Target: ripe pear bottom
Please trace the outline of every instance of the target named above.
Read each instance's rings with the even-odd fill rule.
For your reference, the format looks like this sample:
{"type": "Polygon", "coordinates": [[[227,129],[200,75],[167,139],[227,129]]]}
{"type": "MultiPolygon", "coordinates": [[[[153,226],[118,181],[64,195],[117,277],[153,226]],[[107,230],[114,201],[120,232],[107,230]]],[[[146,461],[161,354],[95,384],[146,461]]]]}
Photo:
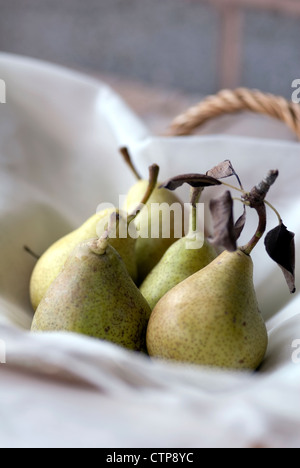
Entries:
{"type": "Polygon", "coordinates": [[[116,250],[109,245],[100,254],[93,250],[97,243],[97,239],[81,244],[75,249],[67,261],[62,271],[50,287],[38,307],[32,325],[32,331],[38,332],[45,331],[68,331],[82,334],[112,342],[131,350],[144,351],[146,346],[145,341],[147,324],[151,312],[150,308],[131,278],[122,259],[116,250]]]}
{"type": "Polygon", "coordinates": [[[237,249],[236,253],[225,251],[206,267],[188,278],[168,292],[158,303],[153,311],[148,325],[147,338],[147,346],[150,356],[170,360],[213,367],[243,370],[255,370],[261,363],[265,355],[268,343],[268,337],[266,327],[260,312],[253,283],[253,263],[251,257],[237,249]]]}

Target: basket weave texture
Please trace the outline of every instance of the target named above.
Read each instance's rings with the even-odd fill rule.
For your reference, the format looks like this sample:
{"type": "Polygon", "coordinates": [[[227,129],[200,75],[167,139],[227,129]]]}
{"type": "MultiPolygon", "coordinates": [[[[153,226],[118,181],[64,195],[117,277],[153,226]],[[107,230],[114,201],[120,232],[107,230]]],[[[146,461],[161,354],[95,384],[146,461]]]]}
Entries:
{"type": "Polygon", "coordinates": [[[223,114],[232,113],[243,111],[251,111],[257,113],[264,114],[282,121],[295,132],[300,140],[300,105],[287,100],[285,98],[271,94],[245,88],[240,88],[233,90],[221,90],[218,94],[210,96],[174,119],[169,128],[167,133],[171,136],[177,136],[190,135],[203,124],[208,121],[223,114]]]}

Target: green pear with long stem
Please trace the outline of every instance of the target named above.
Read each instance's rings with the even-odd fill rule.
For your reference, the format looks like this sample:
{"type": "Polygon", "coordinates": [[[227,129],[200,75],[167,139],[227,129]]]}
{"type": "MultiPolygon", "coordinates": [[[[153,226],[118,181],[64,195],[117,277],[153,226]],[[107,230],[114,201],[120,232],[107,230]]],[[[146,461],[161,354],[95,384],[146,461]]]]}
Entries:
{"type": "MultiPolygon", "coordinates": [[[[175,194],[164,188],[160,188],[158,183],[146,205],[135,218],[135,222],[139,235],[136,244],[136,258],[138,269],[138,284],[141,284],[150,272],[157,264],[170,246],[184,235],[184,211],[183,204],[175,194]],[[163,215],[163,209],[169,218],[169,225],[163,215]]],[[[132,212],[145,189],[147,181],[142,179],[133,164],[127,149],[122,147],[121,152],[129,166],[138,179],[136,184],[129,190],[124,208],[127,212],[132,212]]]]}
{"type": "Polygon", "coordinates": [[[32,324],[32,331],[36,332],[57,331],[66,331],[78,333],[105,340],[132,350],[145,351],[145,338],[148,319],[151,311],[149,306],[132,280],[122,259],[116,250],[111,245],[108,237],[105,233],[101,239],[93,239],[79,244],[71,254],[61,272],[49,288],[37,309],[32,324]]]}
{"type": "Polygon", "coordinates": [[[204,235],[197,225],[197,204],[199,201],[202,190],[192,188],[190,223],[188,234],[171,245],[157,265],[153,269],[141,285],[140,290],[152,309],[155,307],[158,302],[169,290],[209,264],[215,259],[217,255],[215,250],[204,237],[204,235]]]}
{"type": "MultiPolygon", "coordinates": [[[[35,311],[50,286],[60,273],[66,261],[73,250],[79,243],[89,239],[101,236],[107,227],[110,217],[116,210],[112,208],[100,212],[94,215],[80,227],[66,236],[54,243],[41,257],[38,261],[31,276],[30,285],[30,297],[33,308],[35,311]]],[[[119,237],[119,231],[127,231],[127,227],[131,225],[138,211],[139,207],[143,207],[147,202],[156,186],[159,168],[155,164],[149,168],[149,179],[144,186],[144,191],[140,193],[140,197],[135,206],[135,214],[128,214],[127,219],[123,217],[118,226],[118,231],[115,236],[110,241],[111,246],[116,249],[123,259],[130,275],[134,281],[137,281],[137,264],[135,254],[136,238],[126,234],[119,237]]]]}

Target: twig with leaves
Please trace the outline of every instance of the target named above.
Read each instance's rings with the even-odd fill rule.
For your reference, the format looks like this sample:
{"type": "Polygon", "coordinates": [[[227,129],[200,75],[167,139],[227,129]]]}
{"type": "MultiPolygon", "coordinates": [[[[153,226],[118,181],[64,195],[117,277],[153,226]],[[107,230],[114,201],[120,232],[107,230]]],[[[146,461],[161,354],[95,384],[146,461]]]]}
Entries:
{"type": "Polygon", "coordinates": [[[276,181],[279,175],[279,170],[271,170],[264,179],[249,192],[245,191],[240,179],[229,160],[225,160],[210,170],[205,174],[186,174],[171,178],[161,186],[170,190],[174,190],[186,183],[194,187],[204,188],[223,185],[240,192],[242,197],[239,199],[244,205],[244,212],[238,220],[234,223],[233,209],[234,201],[229,190],[217,198],[211,200],[210,205],[210,210],[212,215],[214,231],[214,235],[210,240],[211,243],[223,247],[229,251],[235,251],[237,248],[237,241],[241,235],[246,223],[246,208],[249,207],[256,210],[259,218],[258,226],[255,233],[250,241],[244,246],[239,249],[249,256],[259,241],[265,234],[267,223],[267,215],[266,206],[270,207],[276,214],[279,221],[279,225],[268,233],[265,238],[265,246],[268,254],[279,266],[282,270],[291,293],[296,292],[295,281],[295,234],[289,231],[284,224],[281,217],[276,209],[265,199],[271,187],[276,181]],[[237,179],[239,187],[233,186],[222,180],[233,176],[237,179]]]}

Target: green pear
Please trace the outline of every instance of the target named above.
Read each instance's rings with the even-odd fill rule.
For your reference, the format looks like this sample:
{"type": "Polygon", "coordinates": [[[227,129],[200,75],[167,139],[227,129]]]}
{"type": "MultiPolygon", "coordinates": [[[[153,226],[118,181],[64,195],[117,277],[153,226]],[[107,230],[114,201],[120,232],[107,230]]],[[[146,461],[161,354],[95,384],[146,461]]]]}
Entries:
{"type": "MultiPolygon", "coordinates": [[[[98,235],[100,237],[104,231],[111,215],[116,210],[112,209],[108,209],[94,215],[79,228],[64,237],[53,244],[41,257],[38,261],[31,276],[30,285],[30,297],[33,308],[35,311],[53,281],[57,278],[70,254],[79,243],[89,239],[94,238],[98,235]],[[102,232],[99,231],[98,226],[102,226],[102,232]]],[[[117,239],[111,239],[111,245],[118,250],[124,261],[133,280],[136,281],[137,277],[137,267],[134,253],[135,245],[135,240],[130,238],[126,239],[117,239]]]]}
{"type": "MultiPolygon", "coordinates": [[[[35,311],[53,281],[57,278],[70,254],[79,243],[89,239],[102,236],[106,229],[112,214],[118,212],[113,207],[94,215],[79,228],[58,241],[47,250],[38,261],[32,274],[30,285],[30,297],[33,308],[35,311]]],[[[111,246],[115,248],[121,256],[127,268],[130,275],[135,282],[137,281],[137,264],[135,255],[136,243],[136,238],[129,235],[128,230],[133,222],[136,214],[129,214],[126,220],[124,217],[118,220],[118,229],[116,229],[114,238],[109,239],[111,246]],[[122,235],[118,234],[122,231],[122,235]]],[[[134,211],[137,212],[138,208],[146,203],[151,195],[156,186],[159,169],[157,165],[153,164],[149,169],[149,180],[145,182],[144,191],[134,207],[134,211]]]]}
{"type": "Polygon", "coordinates": [[[266,352],[268,341],[266,327],[259,309],[253,283],[253,265],[251,257],[240,250],[233,252],[225,251],[206,267],[176,286],[161,299],[153,310],[149,323],[147,334],[147,345],[150,356],[194,364],[234,369],[255,369],[261,364],[266,352]]]}
{"type": "Polygon", "coordinates": [[[149,274],[140,287],[141,292],[149,304],[152,311],[158,302],[167,292],[190,276],[203,268],[213,261],[216,257],[216,250],[205,240],[194,239],[185,237],[178,240],[172,245],[169,248],[162,258],[149,274]],[[192,248],[189,246],[195,242],[199,242],[203,246],[200,248],[192,248]]]}
{"type": "MultiPolygon", "coordinates": [[[[136,217],[135,222],[138,231],[141,236],[137,238],[136,247],[136,257],[138,272],[138,282],[140,285],[150,272],[159,261],[167,250],[176,240],[184,235],[183,223],[184,213],[183,205],[176,195],[168,190],[157,186],[153,192],[148,202],[136,217]],[[163,231],[167,225],[163,226],[162,217],[159,205],[164,204],[168,211],[169,207],[174,206],[175,212],[171,211],[169,216],[170,224],[170,230],[163,231]],[[157,231],[157,238],[153,237],[153,231],[157,231]],[[173,215],[177,212],[177,216],[173,215]]],[[[124,209],[131,213],[137,204],[137,200],[140,200],[147,184],[147,180],[139,180],[129,191],[124,209]]]]}
{"type": "Polygon", "coordinates": [[[108,239],[104,237],[100,239],[94,239],[79,244],[68,259],[60,274],[52,284],[38,307],[32,323],[32,331],[70,331],[109,341],[132,350],[145,350],[145,338],[148,319],[150,312],[149,306],[132,280],[121,257],[115,249],[109,245],[108,239]]]}
{"type": "Polygon", "coordinates": [[[157,265],[152,270],[142,284],[140,290],[153,310],[158,302],[167,292],[190,276],[203,268],[213,261],[216,257],[216,251],[207,241],[204,237],[201,227],[198,227],[197,216],[197,205],[203,190],[202,188],[191,188],[191,195],[189,229],[188,234],[171,245],[157,265]]]}

